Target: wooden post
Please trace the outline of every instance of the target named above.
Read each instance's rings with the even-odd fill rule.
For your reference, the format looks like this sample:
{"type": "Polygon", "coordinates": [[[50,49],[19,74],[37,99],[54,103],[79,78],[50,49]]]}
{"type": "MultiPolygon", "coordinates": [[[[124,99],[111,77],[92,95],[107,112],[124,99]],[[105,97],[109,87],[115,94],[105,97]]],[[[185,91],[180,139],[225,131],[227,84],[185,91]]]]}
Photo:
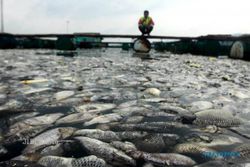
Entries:
{"type": "Polygon", "coordinates": [[[3,0],[1,0],[1,33],[5,32],[4,31],[4,17],[3,4],[3,0]]]}

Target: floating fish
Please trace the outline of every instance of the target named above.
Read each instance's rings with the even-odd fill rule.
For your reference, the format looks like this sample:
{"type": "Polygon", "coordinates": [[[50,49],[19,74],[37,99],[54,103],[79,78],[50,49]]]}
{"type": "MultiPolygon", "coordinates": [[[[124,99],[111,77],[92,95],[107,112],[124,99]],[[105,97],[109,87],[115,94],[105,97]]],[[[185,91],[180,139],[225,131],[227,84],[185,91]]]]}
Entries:
{"type": "Polygon", "coordinates": [[[105,161],[101,159],[96,157],[97,156],[90,156],[77,159],[73,158],[67,158],[52,156],[47,156],[42,158],[41,158],[38,163],[47,167],[106,167],[106,163],[105,161]]]}
{"type": "Polygon", "coordinates": [[[123,132],[116,132],[116,133],[119,137],[121,140],[126,140],[130,141],[135,139],[142,138],[148,135],[148,134],[147,132],[137,131],[125,131],[123,132]]]}
{"type": "Polygon", "coordinates": [[[11,161],[0,162],[0,166],[3,167],[47,167],[45,166],[34,163],[30,162],[19,161],[15,160],[11,160],[11,161]]]}
{"type": "Polygon", "coordinates": [[[95,114],[87,113],[74,113],[69,115],[68,115],[57,120],[56,123],[57,124],[67,124],[82,123],[88,121],[89,121],[97,116],[95,114]]]}
{"type": "Polygon", "coordinates": [[[114,132],[110,131],[104,131],[97,129],[83,129],[81,130],[77,130],[74,134],[74,136],[80,136],[92,138],[100,140],[106,142],[118,141],[121,140],[118,135],[114,132]]]}
{"type": "Polygon", "coordinates": [[[38,162],[38,164],[48,167],[72,167],[72,165],[71,165],[73,160],[75,159],[71,158],[67,158],[52,156],[44,156],[46,157],[42,157],[38,162]]]}
{"type": "Polygon", "coordinates": [[[250,160],[250,143],[246,143],[242,144],[234,149],[234,152],[239,153],[239,156],[233,157],[235,158],[239,158],[243,159],[250,160]]]}
{"type": "Polygon", "coordinates": [[[87,112],[93,114],[98,114],[105,111],[114,109],[117,106],[114,104],[105,104],[93,103],[91,104],[87,104],[75,107],[75,109],[79,112],[87,112]]]}
{"type": "Polygon", "coordinates": [[[120,121],[122,118],[121,116],[115,113],[111,114],[102,115],[92,119],[92,120],[89,121],[84,123],[84,126],[88,126],[98,124],[102,124],[114,122],[120,121]]]}
{"type": "Polygon", "coordinates": [[[16,115],[11,116],[8,120],[8,124],[11,125],[17,122],[22,121],[26,119],[28,119],[36,116],[40,114],[39,112],[32,112],[28,113],[24,113],[16,115]]]}
{"type": "Polygon", "coordinates": [[[215,125],[221,127],[229,127],[238,126],[242,124],[242,120],[232,115],[232,113],[228,111],[218,110],[206,110],[204,111],[203,111],[195,113],[196,117],[196,119],[194,122],[194,124],[205,126],[208,125],[215,125]]]}
{"type": "Polygon", "coordinates": [[[62,140],[66,139],[66,138],[71,136],[76,130],[75,128],[69,127],[62,127],[64,128],[60,128],[52,129],[41,134],[31,139],[28,139],[27,144],[27,146],[23,152],[26,153],[30,153],[35,152],[39,147],[39,149],[43,146],[55,145],[57,144],[62,140]]]}
{"type": "Polygon", "coordinates": [[[60,113],[57,113],[53,114],[48,114],[31,118],[18,122],[14,124],[9,127],[9,133],[7,134],[14,134],[19,132],[20,131],[24,129],[26,130],[31,129],[37,127],[35,126],[49,125],[53,124],[56,120],[63,116],[65,114],[60,113]]]}
{"type": "Polygon", "coordinates": [[[30,95],[40,93],[42,93],[53,90],[50,88],[36,88],[38,89],[33,88],[24,92],[24,95],[30,95]]]}
{"type": "Polygon", "coordinates": [[[95,156],[90,156],[86,157],[77,159],[74,159],[71,164],[72,164],[72,167],[106,167],[106,162],[102,159],[98,158],[95,156]]]}
{"type": "Polygon", "coordinates": [[[120,108],[113,110],[113,112],[118,114],[124,117],[129,117],[136,113],[145,113],[149,111],[147,108],[139,106],[131,106],[133,107],[121,108],[120,108]]]}
{"type": "Polygon", "coordinates": [[[196,143],[185,143],[183,144],[179,144],[175,146],[174,151],[176,153],[185,154],[183,155],[188,155],[196,157],[198,157],[204,160],[209,159],[221,159],[224,157],[218,156],[206,156],[207,154],[214,155],[216,154],[216,151],[206,146],[202,146],[196,143]]]}
{"type": "Polygon", "coordinates": [[[114,141],[113,142],[109,143],[117,149],[123,151],[127,154],[129,155],[129,153],[133,152],[131,151],[136,151],[137,149],[135,145],[133,143],[129,142],[114,141]]]}
{"type": "Polygon", "coordinates": [[[4,116],[13,114],[29,112],[33,112],[35,111],[34,104],[30,101],[24,98],[18,98],[16,99],[11,99],[6,103],[2,106],[0,106],[0,115],[1,117],[4,116]]]}
{"type": "Polygon", "coordinates": [[[74,95],[76,93],[73,91],[61,91],[63,92],[59,92],[55,94],[54,94],[53,98],[57,101],[60,101],[68,98],[74,95]]]}
{"type": "Polygon", "coordinates": [[[121,151],[120,151],[113,147],[109,144],[98,140],[85,137],[75,137],[75,139],[79,141],[82,145],[85,150],[90,154],[95,155],[101,158],[102,158],[108,163],[112,165],[133,166],[137,165],[136,164],[136,162],[130,157],[121,151]]]}
{"type": "Polygon", "coordinates": [[[27,129],[28,128],[19,131],[15,133],[10,133],[5,136],[4,144],[8,144],[6,145],[12,144],[18,142],[24,142],[31,138],[35,137],[36,136],[50,127],[52,126],[50,125],[38,125],[40,126],[31,127],[27,129]]]}
{"type": "Polygon", "coordinates": [[[116,131],[140,131],[158,133],[166,133],[177,132],[182,134],[182,133],[186,131],[190,131],[189,128],[189,126],[181,124],[182,123],[174,122],[143,122],[145,123],[135,124],[126,124],[112,123],[109,125],[111,130],[116,131]]]}
{"type": "Polygon", "coordinates": [[[136,152],[131,153],[133,154],[133,158],[138,159],[143,159],[147,162],[152,163],[153,165],[165,167],[166,166],[192,166],[196,164],[196,162],[190,158],[186,156],[180,154],[168,153],[149,153],[136,151],[136,152]]]}
{"type": "Polygon", "coordinates": [[[165,147],[165,143],[162,136],[158,135],[150,134],[151,135],[146,136],[143,138],[139,138],[134,141],[134,143],[138,149],[138,150],[151,153],[158,153],[162,152],[165,147]]]}

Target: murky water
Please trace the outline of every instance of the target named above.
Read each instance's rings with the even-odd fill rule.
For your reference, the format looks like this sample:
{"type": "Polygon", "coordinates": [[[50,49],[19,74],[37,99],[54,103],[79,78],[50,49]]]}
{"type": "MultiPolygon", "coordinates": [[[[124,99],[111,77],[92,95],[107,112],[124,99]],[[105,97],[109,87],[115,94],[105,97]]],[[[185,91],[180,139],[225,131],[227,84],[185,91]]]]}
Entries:
{"type": "Polygon", "coordinates": [[[82,166],[192,166],[198,165],[203,166],[231,165],[235,164],[246,165],[250,159],[250,121],[250,62],[230,59],[221,59],[188,55],[173,55],[169,53],[159,53],[153,52],[148,55],[139,55],[132,52],[123,52],[119,49],[98,49],[94,50],[79,50],[76,57],[57,56],[57,51],[49,50],[0,50],[0,117],[1,121],[0,140],[0,160],[5,162],[0,165],[7,166],[28,164],[32,166],[71,166],[75,167],[82,166]]]}

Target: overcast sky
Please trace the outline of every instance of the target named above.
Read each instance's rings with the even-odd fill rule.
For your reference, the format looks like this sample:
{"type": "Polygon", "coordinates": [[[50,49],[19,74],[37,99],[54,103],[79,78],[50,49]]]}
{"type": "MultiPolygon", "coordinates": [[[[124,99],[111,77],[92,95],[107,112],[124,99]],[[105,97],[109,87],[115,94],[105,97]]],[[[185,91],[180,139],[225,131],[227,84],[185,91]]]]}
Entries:
{"type": "Polygon", "coordinates": [[[15,33],[65,33],[68,19],[69,21],[69,32],[98,32],[112,34],[135,34],[139,33],[137,26],[138,20],[142,15],[144,9],[148,9],[156,24],[153,34],[158,35],[168,35],[191,36],[211,34],[246,33],[250,33],[250,0],[4,0],[5,26],[6,32],[15,33]]]}

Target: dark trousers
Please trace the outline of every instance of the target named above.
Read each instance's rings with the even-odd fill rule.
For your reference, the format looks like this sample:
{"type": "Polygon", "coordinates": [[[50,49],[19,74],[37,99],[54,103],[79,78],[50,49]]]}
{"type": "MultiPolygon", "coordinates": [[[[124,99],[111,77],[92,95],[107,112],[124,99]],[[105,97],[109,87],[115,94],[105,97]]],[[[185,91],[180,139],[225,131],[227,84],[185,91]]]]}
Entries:
{"type": "Polygon", "coordinates": [[[145,26],[141,25],[140,27],[139,25],[139,29],[142,33],[143,34],[150,34],[152,32],[153,28],[153,26],[145,26]]]}

